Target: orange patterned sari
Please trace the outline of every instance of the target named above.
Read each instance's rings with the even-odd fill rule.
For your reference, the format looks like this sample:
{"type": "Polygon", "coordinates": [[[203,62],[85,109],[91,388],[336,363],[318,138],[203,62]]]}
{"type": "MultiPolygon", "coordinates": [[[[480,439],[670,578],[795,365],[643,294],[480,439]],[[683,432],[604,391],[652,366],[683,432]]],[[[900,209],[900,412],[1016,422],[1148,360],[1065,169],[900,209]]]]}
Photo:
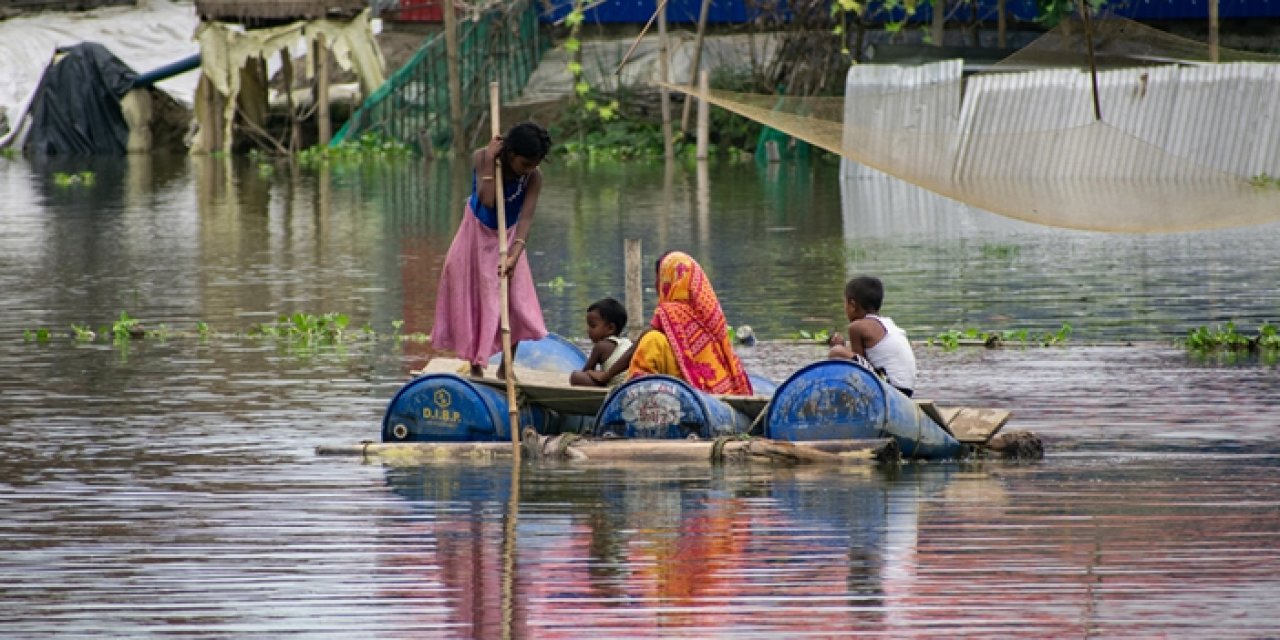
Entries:
{"type": "Polygon", "coordinates": [[[638,343],[628,371],[628,377],[653,373],[661,373],[678,376],[700,390],[718,394],[752,395],[753,391],[747,375],[728,338],[726,320],[710,283],[702,269],[694,259],[682,252],[671,252],[663,258],[659,268],[659,304],[652,321],[652,329],[638,343]]]}

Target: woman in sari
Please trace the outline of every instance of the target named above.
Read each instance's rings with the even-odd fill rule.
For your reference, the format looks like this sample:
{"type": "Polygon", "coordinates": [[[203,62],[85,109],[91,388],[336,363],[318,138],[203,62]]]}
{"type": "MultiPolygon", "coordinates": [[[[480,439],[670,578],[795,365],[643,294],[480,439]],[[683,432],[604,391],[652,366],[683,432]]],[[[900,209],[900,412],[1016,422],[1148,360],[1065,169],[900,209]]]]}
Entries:
{"type": "MultiPolygon", "coordinates": [[[[621,358],[615,369],[628,361],[627,378],[650,374],[663,374],[678,377],[700,390],[716,394],[753,395],[751,383],[729,340],[726,320],[712,287],[700,265],[690,256],[682,252],[668,252],[658,262],[658,286],[659,302],[649,330],[644,333],[633,348],[630,358],[621,358]]],[[[601,374],[618,373],[612,369],[601,374]]]]}

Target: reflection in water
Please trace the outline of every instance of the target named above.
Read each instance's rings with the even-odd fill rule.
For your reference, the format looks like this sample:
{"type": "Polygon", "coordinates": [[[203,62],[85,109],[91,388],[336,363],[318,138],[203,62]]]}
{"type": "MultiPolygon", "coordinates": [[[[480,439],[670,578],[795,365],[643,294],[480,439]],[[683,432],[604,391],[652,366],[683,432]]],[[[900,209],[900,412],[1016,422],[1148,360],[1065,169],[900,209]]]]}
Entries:
{"type": "MultiPolygon", "coordinates": [[[[430,627],[462,626],[471,637],[575,635],[584,631],[638,637],[683,630],[699,635],[768,631],[825,635],[871,624],[880,626],[910,586],[916,543],[916,507],[945,488],[947,474],[906,469],[896,474],[866,467],[851,474],[826,471],[790,471],[755,475],[739,469],[653,468],[567,470],[538,469],[521,485],[520,524],[508,535],[501,535],[502,509],[510,510],[509,466],[447,465],[387,469],[387,484],[408,502],[412,515],[384,518],[380,536],[417,539],[412,548],[387,560],[406,575],[406,584],[429,585],[450,603],[446,610],[425,610],[421,623],[430,627]],[[500,587],[510,576],[498,556],[511,544],[517,549],[513,628],[503,629],[500,587]]],[[[396,597],[423,597],[415,586],[396,597]]]]}

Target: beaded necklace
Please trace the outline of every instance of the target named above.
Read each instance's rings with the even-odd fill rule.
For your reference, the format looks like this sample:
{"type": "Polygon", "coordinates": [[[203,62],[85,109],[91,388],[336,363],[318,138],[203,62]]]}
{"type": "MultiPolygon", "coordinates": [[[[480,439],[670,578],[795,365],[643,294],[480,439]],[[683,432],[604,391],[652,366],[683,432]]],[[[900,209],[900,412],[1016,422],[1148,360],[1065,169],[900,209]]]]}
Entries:
{"type": "Polygon", "coordinates": [[[517,182],[517,190],[509,196],[505,197],[505,201],[508,203],[514,202],[516,198],[520,196],[525,187],[530,174],[523,174],[517,182]]]}

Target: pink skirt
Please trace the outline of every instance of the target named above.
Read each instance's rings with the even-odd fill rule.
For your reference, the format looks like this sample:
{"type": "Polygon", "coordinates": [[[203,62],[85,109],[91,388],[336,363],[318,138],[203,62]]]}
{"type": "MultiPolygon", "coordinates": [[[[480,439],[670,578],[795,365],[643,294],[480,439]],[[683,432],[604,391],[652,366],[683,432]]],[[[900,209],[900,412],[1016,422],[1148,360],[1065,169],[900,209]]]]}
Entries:
{"type": "MultiPolygon", "coordinates": [[[[439,283],[434,325],[431,334],[432,346],[437,349],[449,350],[473,364],[484,365],[492,355],[501,351],[500,279],[498,275],[499,251],[497,231],[486,227],[479,222],[468,203],[463,219],[448,252],[439,283]]],[[[540,339],[548,335],[525,252],[522,250],[509,283],[509,314],[512,344],[525,340],[540,339]]],[[[514,239],[514,225],[507,233],[508,244],[514,239]]]]}

